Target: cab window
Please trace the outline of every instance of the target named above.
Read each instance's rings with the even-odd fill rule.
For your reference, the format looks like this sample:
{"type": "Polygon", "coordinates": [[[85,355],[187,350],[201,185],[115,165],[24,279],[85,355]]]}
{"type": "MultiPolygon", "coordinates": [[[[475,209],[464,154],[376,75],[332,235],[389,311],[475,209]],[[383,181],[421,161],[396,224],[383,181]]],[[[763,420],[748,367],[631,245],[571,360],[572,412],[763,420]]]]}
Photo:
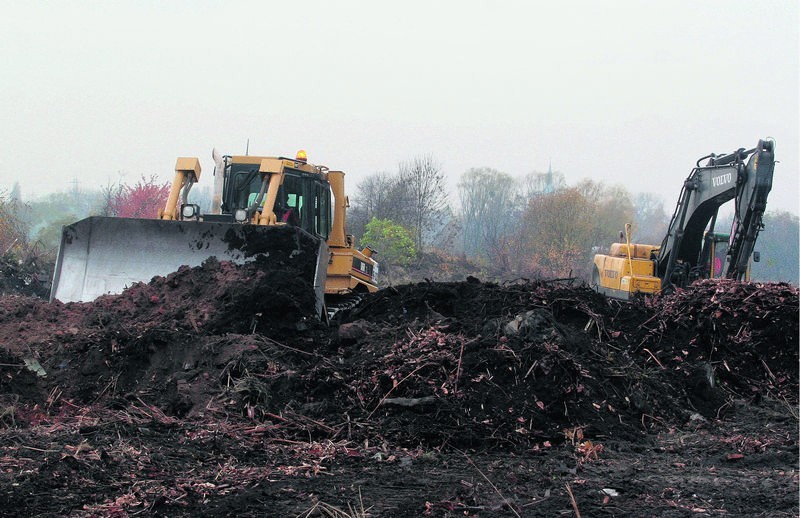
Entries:
{"type": "Polygon", "coordinates": [[[327,183],[312,177],[296,175],[287,171],[276,202],[276,214],[281,222],[282,215],[289,210],[293,211],[298,215],[296,224],[311,233],[327,239],[330,231],[330,192],[327,183]],[[282,214],[277,214],[279,209],[282,214]]]}
{"type": "Polygon", "coordinates": [[[223,193],[223,212],[229,212],[248,207],[259,191],[260,191],[262,178],[258,171],[259,166],[252,164],[231,164],[226,172],[230,180],[226,185],[227,191],[223,193]]]}

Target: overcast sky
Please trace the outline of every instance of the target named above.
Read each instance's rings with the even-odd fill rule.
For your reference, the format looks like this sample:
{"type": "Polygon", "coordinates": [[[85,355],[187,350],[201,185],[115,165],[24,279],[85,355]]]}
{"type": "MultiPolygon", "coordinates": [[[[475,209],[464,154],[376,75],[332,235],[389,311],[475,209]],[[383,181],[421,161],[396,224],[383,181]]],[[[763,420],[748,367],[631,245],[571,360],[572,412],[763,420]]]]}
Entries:
{"type": "Polygon", "coordinates": [[[200,185],[211,185],[212,146],[227,154],[243,154],[249,138],[251,154],[290,156],[303,147],[310,161],[345,171],[350,194],[359,180],[378,171],[395,172],[400,162],[428,153],[441,163],[451,188],[470,167],[491,167],[517,176],[554,166],[571,184],[585,178],[661,195],[668,211],[673,210],[682,182],[700,156],[754,147],[759,138],[774,137],[778,161],[768,208],[798,212],[798,118],[798,4],[797,0],[755,1],[453,1],[338,1],[233,2],[185,1],[157,2],[5,2],[0,20],[0,190],[20,181],[23,199],[70,188],[76,177],[81,189],[92,189],[123,177],[133,183],[142,173],[170,180],[177,156],[199,156],[203,169],[200,185]]]}

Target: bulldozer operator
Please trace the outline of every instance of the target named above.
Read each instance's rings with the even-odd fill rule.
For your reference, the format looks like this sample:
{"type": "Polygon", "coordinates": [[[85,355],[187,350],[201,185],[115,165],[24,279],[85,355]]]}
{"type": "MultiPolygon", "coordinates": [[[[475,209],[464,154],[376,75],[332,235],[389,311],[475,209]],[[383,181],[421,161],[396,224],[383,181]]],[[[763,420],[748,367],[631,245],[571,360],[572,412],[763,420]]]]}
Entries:
{"type": "Polygon", "coordinates": [[[280,207],[276,207],[276,215],[280,221],[293,226],[298,226],[300,222],[299,213],[298,209],[296,205],[297,196],[286,193],[284,201],[280,205],[280,207]],[[291,203],[291,197],[294,196],[295,203],[291,203]]]}
{"type": "MultiPolygon", "coordinates": [[[[297,206],[298,195],[290,192],[284,192],[283,197],[283,201],[276,201],[274,211],[277,221],[285,223],[288,225],[299,226],[300,222],[299,210],[297,206]]],[[[248,205],[252,205],[258,197],[258,192],[250,193],[248,200],[248,205]]],[[[266,200],[262,200],[261,204],[257,210],[261,213],[266,200]]]]}

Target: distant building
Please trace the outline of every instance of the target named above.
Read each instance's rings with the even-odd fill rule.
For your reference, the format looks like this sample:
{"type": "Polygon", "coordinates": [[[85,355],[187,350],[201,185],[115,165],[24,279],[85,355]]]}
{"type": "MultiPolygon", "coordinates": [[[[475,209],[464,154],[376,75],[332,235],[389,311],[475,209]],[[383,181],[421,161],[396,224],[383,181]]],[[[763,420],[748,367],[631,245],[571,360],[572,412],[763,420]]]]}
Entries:
{"type": "Polygon", "coordinates": [[[549,164],[548,172],[546,173],[545,178],[544,185],[542,189],[542,194],[549,194],[555,191],[552,166],[552,159],[549,164]]]}

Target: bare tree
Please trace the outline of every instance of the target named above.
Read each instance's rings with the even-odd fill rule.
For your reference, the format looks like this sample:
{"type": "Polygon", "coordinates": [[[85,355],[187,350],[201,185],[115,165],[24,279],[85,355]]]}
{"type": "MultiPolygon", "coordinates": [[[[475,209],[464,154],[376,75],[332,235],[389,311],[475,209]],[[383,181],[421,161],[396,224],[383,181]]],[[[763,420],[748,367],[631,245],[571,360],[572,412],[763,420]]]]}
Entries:
{"type": "Polygon", "coordinates": [[[17,200],[8,195],[4,192],[0,192],[0,257],[5,256],[8,252],[16,249],[21,250],[27,248],[28,243],[27,236],[28,230],[20,215],[20,205],[17,200]]]}
{"type": "Polygon", "coordinates": [[[105,186],[101,186],[100,190],[102,199],[102,207],[100,210],[100,215],[105,216],[116,216],[114,205],[115,205],[115,200],[122,196],[124,189],[124,185],[120,182],[112,184],[110,180],[105,186]]]}
{"type": "Polygon", "coordinates": [[[479,241],[481,220],[485,216],[489,202],[487,184],[491,175],[498,172],[488,168],[472,168],[461,175],[457,188],[460,206],[460,215],[462,222],[463,250],[465,254],[472,256],[477,255],[480,245],[479,241]]]}
{"type": "Polygon", "coordinates": [[[464,232],[464,252],[471,255],[483,253],[488,260],[506,270],[510,269],[509,255],[515,227],[520,212],[517,207],[520,203],[515,180],[508,174],[488,168],[469,169],[462,175],[458,188],[464,232]]]}
{"type": "Polygon", "coordinates": [[[392,193],[395,189],[398,179],[386,172],[379,172],[369,176],[359,183],[356,188],[358,205],[369,214],[380,219],[387,219],[394,210],[392,193]]]}
{"type": "Polygon", "coordinates": [[[356,186],[356,193],[352,200],[352,206],[348,213],[348,231],[358,237],[362,237],[371,218],[388,219],[410,229],[409,218],[410,212],[408,207],[407,190],[402,184],[398,175],[393,175],[386,172],[378,172],[367,177],[356,186]]]}
{"type": "Polygon", "coordinates": [[[408,223],[415,235],[415,242],[418,251],[422,252],[426,243],[425,238],[440,225],[442,217],[448,211],[447,200],[447,193],[444,187],[444,177],[439,163],[430,155],[421,155],[399,165],[399,176],[400,182],[398,188],[404,191],[403,197],[408,200],[409,218],[408,223]]]}
{"type": "Polygon", "coordinates": [[[665,211],[663,202],[660,196],[652,193],[638,193],[634,198],[635,215],[633,229],[635,238],[637,242],[659,245],[666,234],[669,221],[669,217],[665,211]]]}
{"type": "Polygon", "coordinates": [[[586,179],[575,186],[532,198],[525,211],[520,235],[526,246],[521,255],[527,262],[526,270],[546,276],[580,276],[587,278],[592,257],[598,248],[607,249],[611,242],[619,239],[618,232],[625,224],[633,220],[634,212],[630,194],[620,186],[609,186],[586,179]]]}
{"type": "Polygon", "coordinates": [[[600,247],[604,249],[619,238],[619,231],[625,228],[625,224],[633,222],[635,210],[630,193],[621,186],[608,186],[603,183],[587,179],[580,182],[576,187],[577,191],[589,200],[591,209],[591,220],[593,224],[591,236],[587,244],[591,247],[600,247]]]}
{"type": "Polygon", "coordinates": [[[564,176],[561,172],[555,171],[551,168],[545,173],[534,171],[524,176],[521,181],[520,192],[526,201],[534,197],[539,195],[552,193],[566,187],[566,181],[564,176]]]}
{"type": "Polygon", "coordinates": [[[525,211],[521,237],[527,245],[524,257],[527,270],[531,273],[548,277],[564,277],[588,271],[591,249],[590,243],[596,231],[594,221],[596,209],[592,201],[575,188],[568,188],[548,195],[538,196],[532,200],[525,211]]]}

